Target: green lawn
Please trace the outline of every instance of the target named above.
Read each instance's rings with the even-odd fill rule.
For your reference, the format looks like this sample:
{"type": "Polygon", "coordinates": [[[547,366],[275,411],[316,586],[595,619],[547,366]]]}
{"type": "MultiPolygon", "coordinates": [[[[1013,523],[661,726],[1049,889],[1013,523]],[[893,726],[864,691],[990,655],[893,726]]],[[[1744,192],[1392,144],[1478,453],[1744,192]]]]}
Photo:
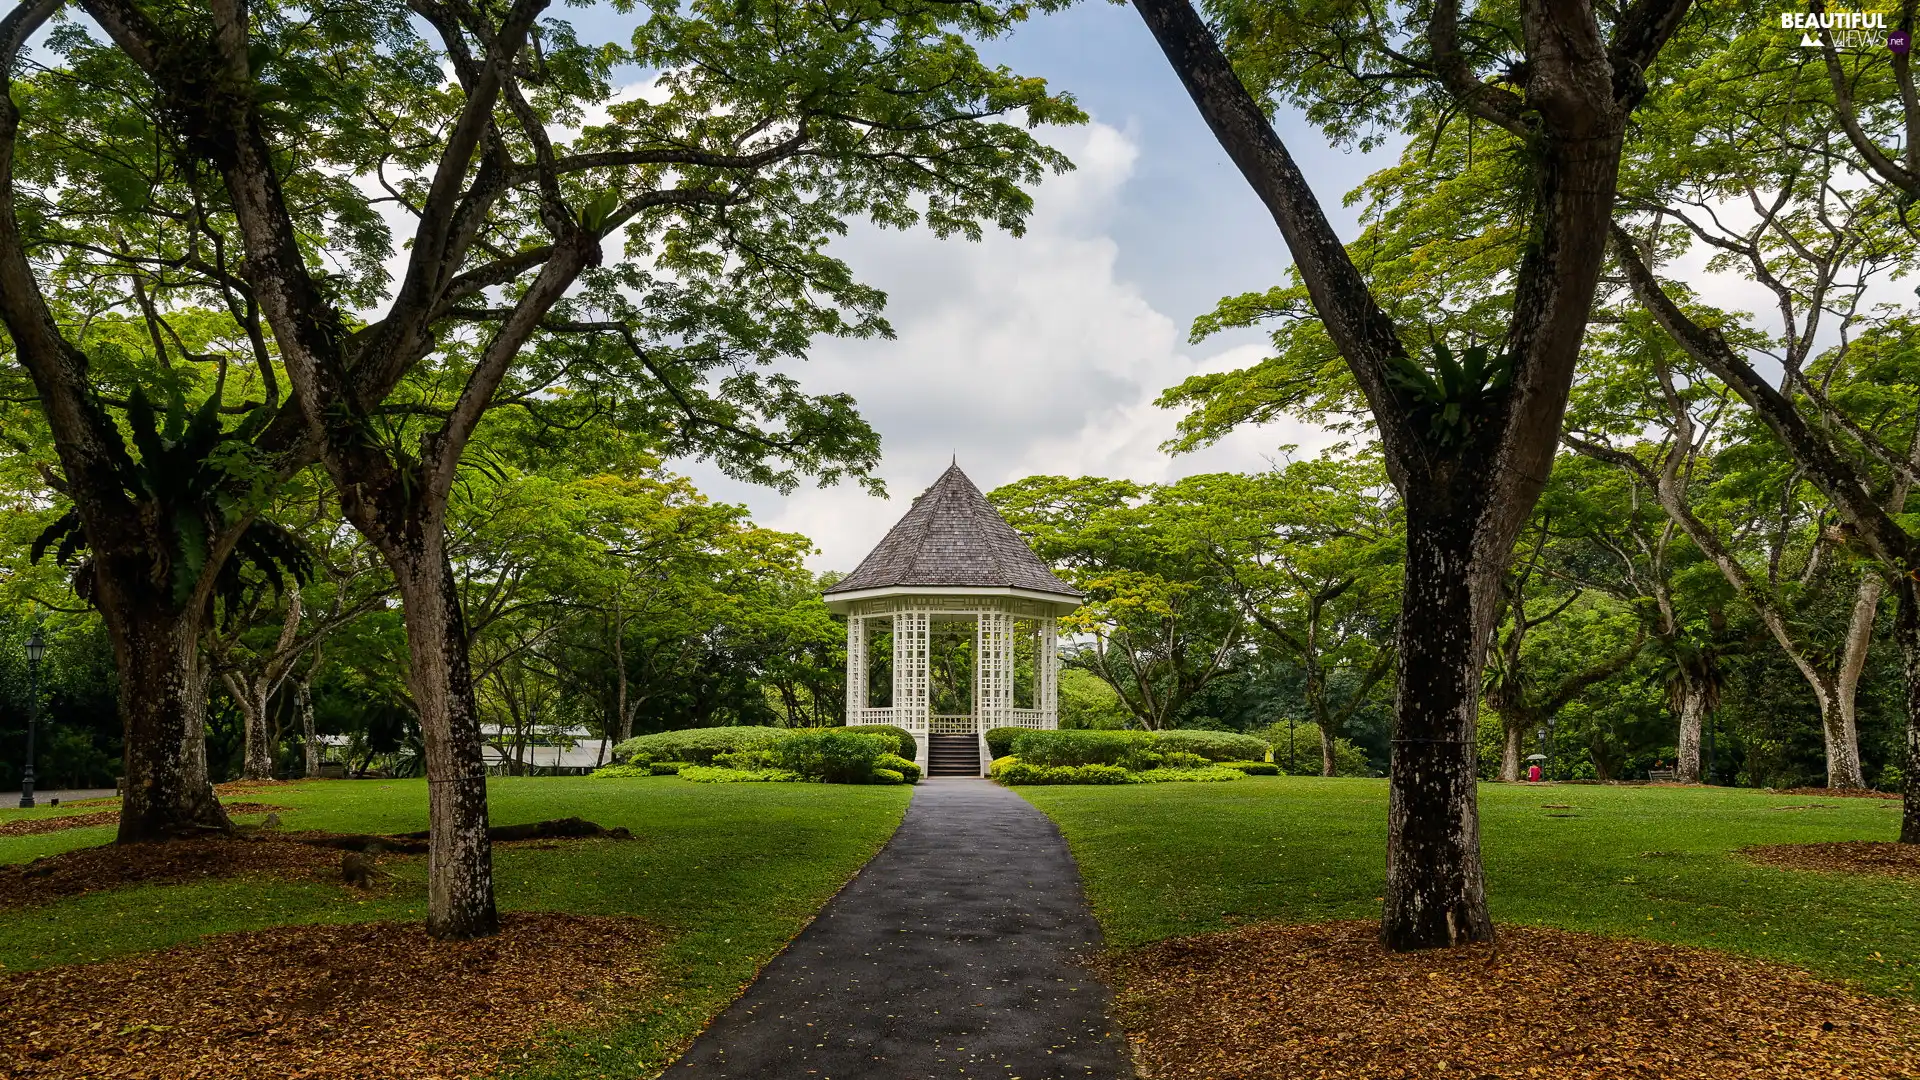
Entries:
{"type": "MultiPolygon", "coordinates": [[[[1479,789],[1490,902],[1496,919],[1715,947],[1801,965],[1877,992],[1920,998],[1920,881],[1877,876],[1843,876],[1759,867],[1731,853],[1749,844],[1892,839],[1898,834],[1898,801],[1771,795],[1751,790],[1490,784],[1479,789]]],[[[1021,793],[1058,821],[1070,843],[1110,947],[1125,949],[1168,937],[1219,930],[1242,922],[1377,918],[1384,877],[1386,783],[1380,780],[1274,777],[1219,784],[1020,788],[1021,793]]]]}
{"type": "MultiPolygon", "coordinates": [[[[511,823],[574,815],[634,831],[634,841],[565,843],[553,850],[497,848],[496,883],[502,909],[638,916],[667,931],[661,994],[639,1013],[606,1030],[555,1036],[516,1076],[583,1077],[661,1067],[667,1054],[725,1005],[886,840],[904,812],[910,789],[806,784],[694,784],[662,777],[639,779],[496,779],[489,782],[493,820],[511,823]]],[[[283,924],[420,918],[424,873],[418,862],[400,869],[401,884],[390,896],[363,901],[335,886],[249,880],[129,889],[0,913],[0,970],[16,971],[171,945],[210,933],[283,924]]],[[[333,781],[251,792],[228,800],[284,804],[286,828],[378,833],[409,831],[426,827],[423,781],[333,781]]],[[[111,827],[0,839],[0,864],[112,840],[111,827]]],[[[0,812],[0,823],[23,816],[0,812]]]]}

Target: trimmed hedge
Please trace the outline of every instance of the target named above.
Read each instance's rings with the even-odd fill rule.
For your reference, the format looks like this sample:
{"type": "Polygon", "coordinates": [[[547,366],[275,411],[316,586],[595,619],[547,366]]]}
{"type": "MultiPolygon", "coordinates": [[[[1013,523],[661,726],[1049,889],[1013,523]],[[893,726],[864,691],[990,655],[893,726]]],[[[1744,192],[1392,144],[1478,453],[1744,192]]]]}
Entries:
{"type": "Polygon", "coordinates": [[[1014,752],[1012,748],[1018,737],[1035,729],[1018,726],[1005,726],[988,729],[983,735],[990,752],[990,756],[995,759],[1011,756],[1014,752]]]}
{"type": "Polygon", "coordinates": [[[1011,753],[1027,763],[1045,766],[1114,765],[1138,772],[1162,767],[1183,768],[1214,762],[1263,759],[1267,754],[1267,743],[1254,736],[1204,730],[1144,731],[1110,731],[1034,730],[1020,729],[1009,748],[1011,753]]]}
{"type": "Polygon", "coordinates": [[[880,759],[897,747],[897,740],[891,734],[859,732],[845,729],[810,729],[791,732],[771,747],[771,756],[777,766],[810,779],[833,783],[867,783],[881,766],[880,759]]]}
{"type": "Polygon", "coordinates": [[[654,775],[648,767],[625,764],[614,764],[601,767],[588,774],[592,778],[633,778],[654,775]]]}
{"type": "Polygon", "coordinates": [[[891,752],[910,761],[917,757],[918,749],[915,738],[907,729],[894,725],[853,725],[801,730],[812,730],[850,732],[880,734],[889,734],[896,739],[897,745],[891,752]]]}
{"type": "Polygon", "coordinates": [[[1134,775],[1115,765],[1093,764],[1074,766],[1047,766],[1016,760],[1001,768],[998,780],[1006,785],[1113,785],[1133,782],[1134,775]]]}
{"type": "Polygon", "coordinates": [[[1213,763],[1238,760],[1263,760],[1267,755],[1269,747],[1266,741],[1256,736],[1208,730],[1172,730],[1156,733],[1155,748],[1163,752],[1183,752],[1196,754],[1213,763]]]}
{"type": "Polygon", "coordinates": [[[1131,782],[1142,783],[1187,782],[1218,782],[1244,779],[1246,774],[1238,770],[1218,765],[1196,768],[1163,768],[1129,774],[1131,782]]]}
{"type": "Polygon", "coordinates": [[[1152,740],[1152,733],[1131,731],[1026,730],[1014,740],[1011,752],[1025,763],[1036,766],[1064,766],[1101,765],[1120,766],[1129,753],[1148,748],[1152,740]]]}
{"type": "Polygon", "coordinates": [[[885,768],[878,768],[871,771],[869,782],[879,784],[900,784],[905,782],[904,774],[896,770],[885,768]]]}
{"type": "Polygon", "coordinates": [[[769,782],[796,782],[805,779],[796,773],[779,769],[740,769],[694,765],[687,765],[679,770],[679,775],[682,779],[696,783],[769,782]]]}
{"type": "Polygon", "coordinates": [[[906,783],[913,784],[918,782],[921,777],[921,770],[914,762],[895,754],[883,754],[877,761],[877,770],[891,770],[900,774],[906,783]]]}
{"type": "Polygon", "coordinates": [[[709,765],[721,753],[770,748],[789,734],[785,729],[756,726],[720,727],[684,729],[634,737],[619,744],[613,750],[614,761],[623,763],[648,764],[658,761],[672,761],[709,765]]]}

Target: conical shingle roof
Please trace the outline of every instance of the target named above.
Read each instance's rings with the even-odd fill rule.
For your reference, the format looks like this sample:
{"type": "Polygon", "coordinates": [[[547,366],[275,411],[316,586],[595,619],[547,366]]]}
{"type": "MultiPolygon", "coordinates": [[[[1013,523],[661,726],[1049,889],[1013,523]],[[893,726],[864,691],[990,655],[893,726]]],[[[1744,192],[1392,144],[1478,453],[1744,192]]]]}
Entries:
{"type": "Polygon", "coordinates": [[[826,590],[827,595],[893,587],[1003,587],[1046,593],[1077,601],[1081,595],[1054,575],[955,463],[915,501],[912,507],[852,573],[826,590]]]}

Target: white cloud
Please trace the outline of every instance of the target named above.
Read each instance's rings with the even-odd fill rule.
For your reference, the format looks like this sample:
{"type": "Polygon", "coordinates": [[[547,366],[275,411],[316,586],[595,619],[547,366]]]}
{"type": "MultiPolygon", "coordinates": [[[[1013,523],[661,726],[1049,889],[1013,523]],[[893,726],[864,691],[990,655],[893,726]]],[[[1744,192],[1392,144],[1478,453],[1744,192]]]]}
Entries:
{"type": "Polygon", "coordinates": [[[1197,372],[1237,368],[1260,358],[1260,346],[1190,347],[1177,321],[1150,306],[1134,283],[1118,278],[1111,221],[1139,153],[1135,141],[1118,128],[1096,123],[1057,138],[1079,169],[1042,184],[1026,237],[990,235],[977,244],[938,240],[922,230],[903,234],[859,229],[836,248],[862,278],[889,292],[888,316],[899,336],[888,342],[820,342],[797,374],[810,389],[850,391],[883,437],[882,469],[891,498],[882,500],[853,489],[801,489],[790,497],[726,481],[704,467],[691,470],[712,495],[749,504],[764,525],[805,533],[821,548],[815,567],[850,570],[948,463],[951,454],[983,490],[1038,473],[1114,476],[1157,482],[1200,471],[1261,468],[1280,443],[1324,446],[1331,438],[1302,424],[1240,433],[1201,454],[1170,459],[1157,446],[1172,435],[1176,415],[1151,404],[1164,389],[1197,372]]]}

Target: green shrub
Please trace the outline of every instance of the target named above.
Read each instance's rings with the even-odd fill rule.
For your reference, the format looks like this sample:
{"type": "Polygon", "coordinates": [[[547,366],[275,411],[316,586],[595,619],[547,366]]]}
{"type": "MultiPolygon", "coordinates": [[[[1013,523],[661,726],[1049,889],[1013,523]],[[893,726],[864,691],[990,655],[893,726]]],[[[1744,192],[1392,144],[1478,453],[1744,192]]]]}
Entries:
{"type": "Polygon", "coordinates": [[[1246,774],[1236,769],[1218,765],[1196,768],[1165,768],[1131,774],[1131,782],[1151,783],[1166,782],[1205,782],[1228,781],[1243,779],[1246,774]]]}
{"type": "Polygon", "coordinates": [[[1005,726],[988,729],[984,735],[991,757],[997,759],[1013,755],[1013,744],[1018,737],[1034,729],[1016,726],[1005,726]]]}
{"type": "Polygon", "coordinates": [[[1198,755],[1208,761],[1217,762],[1236,760],[1259,760],[1267,757],[1268,747],[1266,741],[1256,736],[1209,730],[1171,730],[1158,732],[1154,740],[1155,749],[1163,753],[1180,752],[1198,755]]]}
{"type": "Polygon", "coordinates": [[[752,770],[778,767],[773,751],[768,749],[752,749],[746,750],[724,752],[714,756],[712,764],[719,767],[752,770]]]}
{"type": "Polygon", "coordinates": [[[1010,752],[1025,762],[1041,766],[1115,765],[1135,772],[1164,767],[1192,767],[1210,762],[1265,758],[1266,742],[1254,736],[1206,730],[1185,730],[1158,732],[1114,731],[1020,730],[1011,743],[1010,752]]]}
{"type": "Polygon", "coordinates": [[[1248,776],[1268,776],[1279,775],[1280,771],[1279,766],[1271,762],[1257,761],[1230,761],[1221,763],[1221,767],[1235,769],[1248,776]]]}
{"type": "Polygon", "coordinates": [[[792,732],[773,747],[773,758],[778,767],[797,773],[807,778],[832,783],[866,783],[884,755],[889,754],[898,745],[895,737],[882,733],[865,733],[844,729],[813,729],[792,732]]]}
{"type": "Polygon", "coordinates": [[[769,748],[788,734],[784,729],[756,726],[721,727],[684,729],[635,737],[618,744],[613,751],[614,761],[645,764],[657,761],[676,761],[707,765],[720,753],[769,748]]]}
{"type": "Polygon", "coordinates": [[[900,771],[888,768],[876,768],[871,771],[868,782],[878,784],[900,784],[905,782],[905,777],[900,771]]]}
{"type": "Polygon", "coordinates": [[[1877,786],[1878,790],[1889,792],[1904,792],[1904,773],[1900,765],[1895,763],[1889,763],[1883,767],[1878,777],[1877,786]]]}
{"type": "Polygon", "coordinates": [[[696,765],[687,765],[680,769],[678,774],[682,779],[696,783],[765,782],[797,782],[806,779],[797,773],[780,769],[735,769],[696,765]]]}
{"type": "MultiPolygon", "coordinates": [[[[1316,724],[1301,722],[1293,724],[1291,733],[1292,757],[1289,761],[1289,727],[1285,722],[1268,727],[1266,733],[1273,746],[1272,760],[1279,766],[1282,774],[1299,775],[1321,775],[1323,765],[1320,729],[1316,724]]],[[[1374,772],[1366,752],[1347,739],[1335,737],[1335,776],[1373,776],[1374,772]]],[[[1494,765],[1497,770],[1497,751],[1494,765]]]]}
{"type": "Polygon", "coordinates": [[[1016,760],[1002,767],[999,780],[1006,785],[1123,784],[1132,782],[1133,774],[1115,765],[1095,764],[1075,766],[1045,766],[1016,760]]]}
{"type": "Polygon", "coordinates": [[[647,766],[648,772],[652,775],[677,775],[684,763],[672,761],[656,761],[647,766]]]}
{"type": "Polygon", "coordinates": [[[1010,755],[1005,755],[993,759],[989,766],[988,773],[989,778],[998,778],[1004,769],[1018,761],[1017,757],[1010,755]]]}
{"type": "Polygon", "coordinates": [[[1145,748],[1152,738],[1149,733],[1133,731],[1088,731],[1028,730],[1014,740],[1012,752],[1024,762],[1038,766],[1072,766],[1096,764],[1117,766],[1130,751],[1145,748]]]}
{"type": "Polygon", "coordinates": [[[613,764],[596,769],[589,775],[594,778],[619,778],[642,777],[653,775],[646,767],[623,764],[613,764]]]}
{"type": "Polygon", "coordinates": [[[804,731],[812,730],[850,732],[872,734],[888,734],[895,739],[896,745],[889,747],[890,751],[908,760],[912,760],[917,756],[918,748],[914,736],[907,729],[894,725],[854,725],[812,729],[795,729],[804,731]]]}
{"type": "Polygon", "coordinates": [[[907,783],[917,783],[921,776],[921,770],[914,762],[898,755],[889,753],[881,755],[877,762],[877,768],[892,770],[901,774],[907,783]]]}

